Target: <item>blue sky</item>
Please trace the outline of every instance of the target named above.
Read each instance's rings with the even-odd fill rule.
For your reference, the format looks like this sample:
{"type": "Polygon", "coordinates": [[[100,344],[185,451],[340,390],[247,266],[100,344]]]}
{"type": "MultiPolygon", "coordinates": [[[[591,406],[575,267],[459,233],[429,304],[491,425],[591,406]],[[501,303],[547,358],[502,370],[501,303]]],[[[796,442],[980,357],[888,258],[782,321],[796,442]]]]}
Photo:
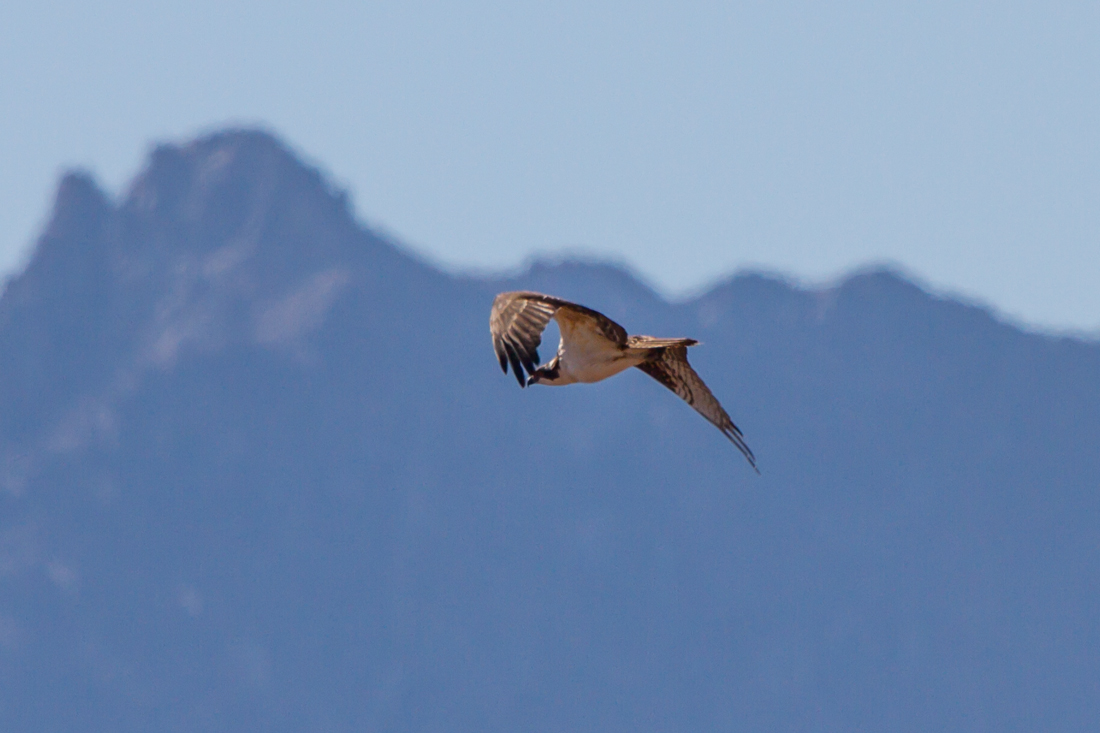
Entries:
{"type": "Polygon", "coordinates": [[[262,124],[349,189],[362,220],[385,229],[436,261],[455,268],[510,268],[538,254],[581,252],[625,262],[668,296],[685,294],[743,268],[775,270],[814,284],[875,261],[896,263],[931,287],[986,302],[1017,320],[1042,327],[1100,330],[1100,14],[1096,3],[919,3],[379,2],[195,0],[185,3],[45,1],[6,3],[0,20],[0,272],[17,268],[42,225],[59,174],[68,167],[87,167],[114,195],[121,195],[154,141],[179,140],[229,124],[262,124]]]}

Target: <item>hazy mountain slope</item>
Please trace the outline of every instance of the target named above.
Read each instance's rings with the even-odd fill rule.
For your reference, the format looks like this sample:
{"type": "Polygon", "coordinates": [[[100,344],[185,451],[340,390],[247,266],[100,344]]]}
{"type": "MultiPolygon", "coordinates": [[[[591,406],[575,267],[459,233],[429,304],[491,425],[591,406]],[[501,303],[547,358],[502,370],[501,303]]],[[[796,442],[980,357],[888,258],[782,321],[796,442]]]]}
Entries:
{"type": "Polygon", "coordinates": [[[265,134],[232,132],[157,151],[122,203],[108,203],[85,176],[68,176],[32,263],[0,298],[0,718],[9,730],[799,730],[842,729],[1093,730],[1100,721],[1100,450],[1100,345],[1023,333],[972,307],[929,296],[891,272],[868,272],[816,293],[761,276],[740,276],[687,303],[667,304],[618,268],[581,264],[541,265],[504,282],[445,276],[356,225],[342,196],[265,134]],[[765,474],[759,479],[718,432],[640,371],[595,386],[521,390],[496,365],[487,334],[488,306],[495,291],[518,287],[549,291],[600,308],[635,332],[700,337],[692,360],[744,430],[765,474]]]}

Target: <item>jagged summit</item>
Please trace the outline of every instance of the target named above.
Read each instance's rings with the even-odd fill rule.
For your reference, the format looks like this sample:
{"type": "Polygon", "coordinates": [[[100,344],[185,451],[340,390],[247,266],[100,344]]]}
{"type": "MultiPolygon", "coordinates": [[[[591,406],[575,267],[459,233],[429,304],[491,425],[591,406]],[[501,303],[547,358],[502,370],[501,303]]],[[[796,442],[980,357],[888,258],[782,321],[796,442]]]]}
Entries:
{"type": "Polygon", "coordinates": [[[96,183],[91,173],[84,171],[73,171],[64,175],[59,183],[53,209],[54,213],[43,236],[50,238],[63,238],[73,235],[72,227],[78,227],[85,231],[94,230],[99,226],[112,207],[107,197],[96,183]]]}
{"type": "Polygon", "coordinates": [[[263,257],[271,266],[280,261],[287,267],[309,267],[309,260],[326,261],[341,257],[362,258],[364,252],[394,249],[353,220],[345,193],[332,187],[319,171],[302,163],[288,148],[267,132],[256,130],[233,130],[212,134],[181,145],[158,145],[117,206],[102,193],[87,172],[68,173],[59,185],[51,218],[26,270],[35,270],[55,255],[53,250],[64,245],[92,247],[121,277],[168,267],[172,258],[209,256],[228,247],[265,251],[263,257]]]}
{"type": "Polygon", "coordinates": [[[50,440],[48,426],[60,418],[68,401],[90,390],[108,402],[118,397],[121,382],[131,383],[151,367],[166,368],[184,354],[242,344],[295,349],[324,324],[328,313],[349,288],[415,278],[420,265],[354,221],[343,193],[332,189],[318,171],[305,165],[268,133],[244,130],[214,134],[183,145],[159,145],[120,203],[111,203],[86,172],[68,173],[60,183],[51,217],[24,271],[10,281],[0,301],[0,370],[22,375],[0,385],[0,428],[33,452],[32,446],[50,440]],[[24,413],[36,428],[20,430],[15,415],[24,413]]]}
{"type": "Polygon", "coordinates": [[[240,130],[214,134],[183,145],[159,145],[152,151],[148,165],[131,187],[122,208],[137,211],[156,211],[161,217],[175,217],[185,221],[201,221],[216,231],[220,226],[228,236],[255,215],[255,209],[280,204],[289,192],[306,199],[299,205],[319,207],[320,211],[335,216],[346,214],[347,201],[344,195],[331,189],[318,171],[305,165],[274,137],[262,131],[240,130]]]}
{"type": "Polygon", "coordinates": [[[145,239],[163,240],[178,250],[189,250],[199,254],[212,252],[231,243],[251,242],[265,247],[267,257],[332,256],[335,243],[345,244],[349,235],[358,229],[348,210],[346,195],[331,188],[318,171],[303,164],[270,134],[257,131],[234,131],[211,135],[182,146],[162,145],[153,150],[147,168],[136,178],[119,210],[122,215],[134,220],[134,226],[152,227],[142,233],[145,239]],[[319,229],[342,235],[317,237],[314,230],[319,229]]]}
{"type": "Polygon", "coordinates": [[[0,325],[11,318],[14,311],[48,297],[47,287],[60,291],[88,287],[80,281],[95,275],[95,261],[103,255],[97,250],[113,212],[110,202],[87,172],[72,172],[65,175],[59,183],[52,214],[23,273],[9,281],[0,293],[0,325]]]}

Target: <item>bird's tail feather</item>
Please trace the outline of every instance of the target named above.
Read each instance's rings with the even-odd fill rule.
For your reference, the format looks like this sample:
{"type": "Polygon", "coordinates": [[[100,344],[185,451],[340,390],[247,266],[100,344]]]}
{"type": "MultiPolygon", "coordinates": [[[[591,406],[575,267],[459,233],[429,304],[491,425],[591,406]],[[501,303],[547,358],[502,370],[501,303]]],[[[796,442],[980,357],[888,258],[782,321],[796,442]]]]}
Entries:
{"type": "Polygon", "coordinates": [[[631,348],[652,349],[656,349],[677,346],[691,347],[698,344],[698,340],[687,338],[662,338],[647,336],[630,336],[627,342],[627,346],[631,348]]]}

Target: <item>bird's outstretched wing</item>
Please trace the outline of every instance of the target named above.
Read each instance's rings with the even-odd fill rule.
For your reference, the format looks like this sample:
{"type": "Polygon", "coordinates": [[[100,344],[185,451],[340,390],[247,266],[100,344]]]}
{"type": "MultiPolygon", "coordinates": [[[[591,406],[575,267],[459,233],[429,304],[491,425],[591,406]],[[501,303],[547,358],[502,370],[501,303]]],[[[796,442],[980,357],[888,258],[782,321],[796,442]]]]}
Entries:
{"type": "Polygon", "coordinates": [[[568,323],[563,325],[563,331],[570,329],[578,322],[583,322],[614,343],[624,345],[628,339],[624,328],[597,311],[559,298],[529,291],[499,293],[494,300],[490,316],[490,326],[494,349],[502,369],[506,374],[510,363],[520,386],[526,386],[524,368],[529,375],[536,370],[539,360],[537,348],[541,343],[541,335],[550,319],[556,316],[560,309],[569,315],[568,323]]]}
{"type": "Polygon", "coordinates": [[[566,301],[536,293],[519,291],[498,294],[494,300],[490,316],[490,326],[494,350],[503,371],[507,374],[509,362],[521,387],[525,386],[524,367],[529,374],[534,372],[539,362],[538,347],[541,343],[541,335],[549,321],[566,301]]]}
{"type": "Polygon", "coordinates": [[[659,355],[638,365],[640,369],[674,392],[719,429],[743,454],[755,471],[759,474],[755,457],[745,442],[741,432],[703,381],[687,361],[687,343],[660,348],[659,355]]]}

